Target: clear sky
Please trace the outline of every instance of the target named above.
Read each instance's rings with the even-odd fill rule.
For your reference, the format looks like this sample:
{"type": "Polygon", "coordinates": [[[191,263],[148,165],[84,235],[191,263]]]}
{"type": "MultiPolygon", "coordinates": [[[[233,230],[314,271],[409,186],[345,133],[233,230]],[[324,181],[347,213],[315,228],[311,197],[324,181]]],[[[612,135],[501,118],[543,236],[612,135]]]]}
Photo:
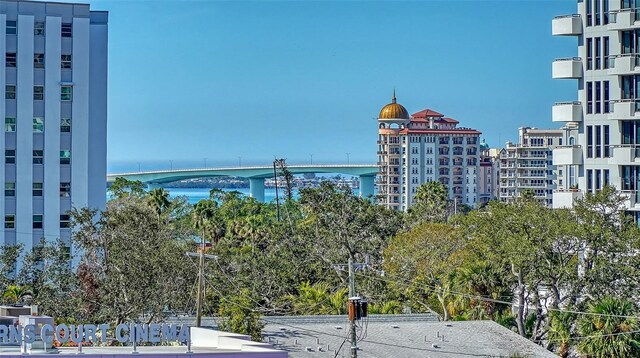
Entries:
{"type": "Polygon", "coordinates": [[[351,163],[376,162],[377,113],[390,99],[394,86],[400,103],[413,113],[428,107],[460,121],[461,126],[477,128],[491,146],[502,146],[506,140],[517,140],[517,128],[524,125],[546,128],[560,127],[550,119],[553,102],[576,100],[576,80],[551,80],[551,63],[554,58],[576,56],[576,37],[551,37],[551,21],[554,16],[577,12],[576,0],[524,1],[312,2],[116,1],[90,1],[94,10],[109,10],[109,96],[108,155],[110,172],[128,169],[167,167],[197,166],[216,165],[245,164],[267,163],[277,156],[295,163],[321,162],[346,163],[348,152],[351,163]]]}

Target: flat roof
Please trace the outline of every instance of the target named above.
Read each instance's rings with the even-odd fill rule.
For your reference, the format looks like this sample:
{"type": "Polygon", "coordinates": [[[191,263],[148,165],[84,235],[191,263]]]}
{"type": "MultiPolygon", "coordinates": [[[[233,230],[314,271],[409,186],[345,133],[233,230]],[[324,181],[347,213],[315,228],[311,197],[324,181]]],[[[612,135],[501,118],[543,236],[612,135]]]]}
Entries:
{"type": "MultiPolygon", "coordinates": [[[[500,325],[492,321],[470,321],[438,322],[431,316],[416,317],[415,315],[391,315],[384,319],[378,319],[373,314],[368,322],[358,321],[358,335],[361,339],[358,344],[358,357],[371,358],[401,357],[406,358],[423,357],[438,358],[503,356],[520,355],[545,358],[558,357],[553,353],[500,325]]],[[[291,358],[311,357],[329,353],[333,357],[342,344],[337,357],[350,357],[350,342],[345,342],[348,332],[348,321],[346,316],[334,316],[330,320],[326,315],[315,321],[311,315],[294,321],[288,318],[270,317],[263,317],[266,324],[262,334],[266,341],[276,348],[287,351],[291,358]]]]}

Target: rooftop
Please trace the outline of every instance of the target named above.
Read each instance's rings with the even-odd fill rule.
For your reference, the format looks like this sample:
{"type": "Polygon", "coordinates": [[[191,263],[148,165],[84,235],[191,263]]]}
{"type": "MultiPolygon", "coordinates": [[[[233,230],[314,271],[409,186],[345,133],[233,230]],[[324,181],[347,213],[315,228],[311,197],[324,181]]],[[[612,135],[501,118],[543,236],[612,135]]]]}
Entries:
{"type": "MultiPolygon", "coordinates": [[[[433,315],[371,315],[367,321],[359,321],[358,335],[360,338],[358,356],[364,358],[400,357],[406,358],[421,357],[439,358],[468,357],[486,357],[509,356],[516,353],[529,357],[557,357],[556,355],[492,321],[472,321],[438,322],[433,315]]],[[[342,345],[337,357],[349,357],[349,342],[345,342],[348,332],[347,316],[303,316],[301,317],[264,317],[266,326],[263,330],[263,337],[276,348],[287,351],[290,358],[315,357],[333,357],[342,345]]]]}

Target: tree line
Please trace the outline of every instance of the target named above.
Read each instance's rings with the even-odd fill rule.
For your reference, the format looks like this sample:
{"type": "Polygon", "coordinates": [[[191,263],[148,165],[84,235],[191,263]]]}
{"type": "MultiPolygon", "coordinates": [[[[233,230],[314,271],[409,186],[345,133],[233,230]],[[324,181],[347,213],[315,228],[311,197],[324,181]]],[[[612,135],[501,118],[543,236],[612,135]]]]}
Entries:
{"type": "Polygon", "coordinates": [[[339,267],[350,259],[367,263],[367,269],[356,273],[356,290],[369,300],[372,313],[434,313],[442,320],[490,319],[566,357],[578,354],[591,357],[632,357],[640,355],[640,342],[637,304],[640,280],[640,237],[638,228],[624,212],[624,198],[610,186],[577,202],[573,209],[548,209],[527,194],[512,203],[492,202],[476,210],[454,210],[443,185],[435,181],[419,187],[413,207],[406,213],[390,210],[353,194],[349,188],[323,181],[318,188],[300,189],[298,200],[288,195],[280,205],[280,218],[275,203],[262,203],[238,193],[212,189],[210,197],[191,206],[184,197],[171,199],[165,189],[145,190],[144,184],[119,178],[109,189],[111,198],[104,212],[82,208],[72,210],[74,256],[69,258],[68,243],[43,241],[37,249],[26,254],[20,247],[5,247],[0,256],[0,290],[13,286],[28,288],[29,295],[23,302],[39,304],[41,312],[69,322],[91,322],[160,321],[171,315],[194,313],[196,290],[197,260],[184,253],[197,250],[202,238],[207,243],[206,250],[218,259],[206,260],[204,314],[219,317],[220,327],[260,339],[261,315],[345,314],[348,282],[347,272],[339,267]],[[19,257],[25,258],[17,273],[15,264],[19,257]]]}

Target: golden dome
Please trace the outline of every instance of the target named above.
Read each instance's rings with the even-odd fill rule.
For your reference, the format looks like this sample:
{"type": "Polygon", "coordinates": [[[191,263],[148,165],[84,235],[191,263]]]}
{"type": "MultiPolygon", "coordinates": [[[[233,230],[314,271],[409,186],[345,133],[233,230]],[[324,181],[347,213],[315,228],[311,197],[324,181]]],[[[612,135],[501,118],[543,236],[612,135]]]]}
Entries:
{"type": "Polygon", "coordinates": [[[394,94],[392,99],[392,103],[385,105],[381,110],[379,114],[379,119],[409,119],[409,114],[405,107],[400,104],[396,103],[395,91],[394,89],[394,94]]]}

